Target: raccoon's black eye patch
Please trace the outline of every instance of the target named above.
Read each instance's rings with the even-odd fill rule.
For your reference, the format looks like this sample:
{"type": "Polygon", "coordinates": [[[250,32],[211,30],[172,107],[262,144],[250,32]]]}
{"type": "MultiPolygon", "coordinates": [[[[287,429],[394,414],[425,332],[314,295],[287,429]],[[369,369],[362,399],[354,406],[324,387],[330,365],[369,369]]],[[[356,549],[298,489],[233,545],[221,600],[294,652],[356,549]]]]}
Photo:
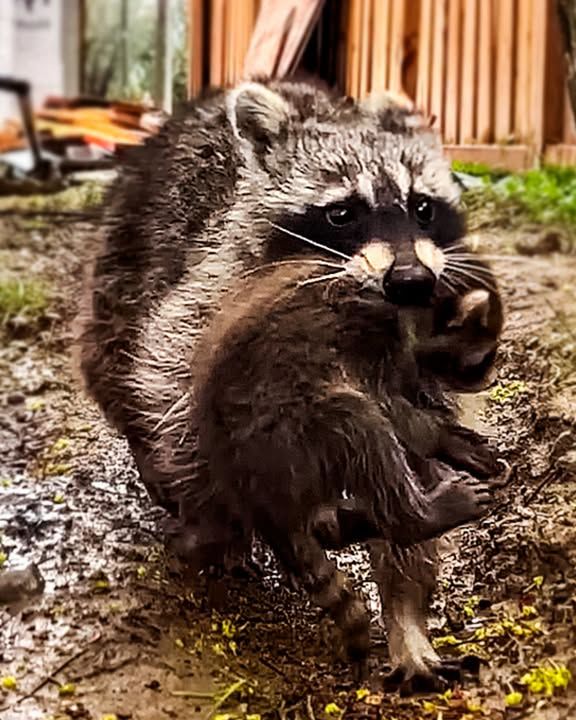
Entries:
{"type": "Polygon", "coordinates": [[[334,205],[325,209],[325,215],[329,224],[336,227],[343,227],[355,222],[358,218],[358,213],[354,208],[343,205],[334,205]]]}
{"type": "Polygon", "coordinates": [[[424,197],[418,197],[414,203],[414,216],[416,220],[421,227],[427,227],[434,221],[436,214],[436,210],[434,202],[430,198],[424,197]]]}

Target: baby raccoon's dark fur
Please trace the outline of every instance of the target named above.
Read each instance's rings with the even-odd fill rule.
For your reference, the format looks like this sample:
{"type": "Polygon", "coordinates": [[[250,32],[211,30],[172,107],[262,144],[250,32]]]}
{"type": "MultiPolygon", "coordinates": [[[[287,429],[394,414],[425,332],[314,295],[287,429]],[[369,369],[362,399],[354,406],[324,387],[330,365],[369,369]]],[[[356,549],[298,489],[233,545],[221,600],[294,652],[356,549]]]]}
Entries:
{"type": "Polygon", "coordinates": [[[318,281],[318,267],[282,265],[242,282],[224,300],[222,309],[201,341],[198,355],[194,358],[196,414],[192,424],[198,428],[199,471],[207,480],[197,485],[197,497],[189,497],[194,516],[199,512],[209,523],[251,534],[254,530],[272,547],[285,568],[337,622],[343,633],[344,644],[351,659],[362,660],[368,652],[369,615],[345,576],[337,571],[322,549],[327,534],[318,525],[317,512],[322,506],[339,508],[344,492],[363,508],[364,517],[355,524],[364,537],[349,536],[347,541],[384,538],[400,546],[420,542],[479,517],[491,498],[490,488],[470,475],[455,473],[450,464],[484,476],[496,475],[498,465],[479,437],[458,427],[455,414],[436,379],[419,367],[411,339],[403,330],[404,312],[377,293],[362,293],[361,284],[351,275],[318,281]]]}
{"type": "MultiPolygon", "coordinates": [[[[79,362],[88,392],[96,399],[109,421],[126,436],[143,480],[152,497],[192,528],[197,524],[199,541],[219,543],[220,527],[203,527],[189,498],[198,498],[198,487],[210,494],[210,481],[198,456],[193,395],[197,339],[228,289],[244,273],[272,260],[307,259],[318,249],[305,241],[307,237],[326,246],[325,261],[355,256],[374,234],[384,241],[395,263],[386,277],[396,275],[396,286],[413,279],[410,266],[422,268],[414,253],[414,239],[424,239],[428,248],[456,248],[465,230],[457,209],[458,193],[436,137],[420,126],[414,115],[389,103],[363,105],[292,83],[246,84],[228,93],[217,93],[194,104],[182,118],[170,120],[156,138],[129,153],[121,176],[109,192],[101,252],[97,258],[86,299],[79,362]],[[353,233],[326,225],[324,208],[344,203],[362,209],[353,233]],[[437,210],[435,219],[425,231],[414,223],[414,196],[432,198],[437,210]]],[[[418,364],[432,368],[446,388],[471,389],[481,384],[491,369],[502,320],[500,300],[490,271],[474,260],[479,271],[451,283],[440,274],[428,304],[432,310],[430,343],[419,351],[418,364]],[[465,327],[451,324],[463,297],[473,289],[486,287],[489,298],[480,322],[465,327]]],[[[428,675],[440,661],[426,638],[425,620],[428,594],[435,581],[434,543],[424,543],[398,556],[384,540],[371,546],[372,561],[385,604],[392,662],[408,676],[428,675]]]]}

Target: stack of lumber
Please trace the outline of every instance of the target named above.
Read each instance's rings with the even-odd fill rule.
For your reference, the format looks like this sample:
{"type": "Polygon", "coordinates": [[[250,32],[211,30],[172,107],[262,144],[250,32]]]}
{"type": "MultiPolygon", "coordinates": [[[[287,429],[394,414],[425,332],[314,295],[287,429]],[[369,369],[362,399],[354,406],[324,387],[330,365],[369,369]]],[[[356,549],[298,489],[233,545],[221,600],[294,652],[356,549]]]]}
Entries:
{"type": "MultiPolygon", "coordinates": [[[[143,105],[129,103],[84,99],[48,98],[42,108],[35,112],[35,126],[42,145],[65,155],[67,148],[82,146],[95,149],[95,155],[113,154],[122,147],[137,145],[141,143],[158,128],[162,120],[161,116],[143,105]]],[[[5,129],[0,130],[0,153],[22,148],[25,144],[20,122],[12,119],[5,129]]]]}

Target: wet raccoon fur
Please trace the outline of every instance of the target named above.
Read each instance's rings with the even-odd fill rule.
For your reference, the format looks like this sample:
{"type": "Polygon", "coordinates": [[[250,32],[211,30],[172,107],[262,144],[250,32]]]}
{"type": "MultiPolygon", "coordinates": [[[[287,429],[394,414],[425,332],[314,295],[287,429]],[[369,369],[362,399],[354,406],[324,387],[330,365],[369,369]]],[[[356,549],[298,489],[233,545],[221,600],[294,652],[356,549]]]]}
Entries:
{"type": "Polygon", "coordinates": [[[382,292],[383,275],[359,255],[328,276],[322,260],[278,264],[237,284],[201,340],[194,361],[194,426],[198,428],[198,476],[204,479],[194,484],[196,496],[189,496],[193,524],[199,512],[209,523],[250,537],[254,531],[270,545],[284,567],[334,619],[342,631],[345,647],[351,660],[364,661],[369,649],[369,615],[347,579],[327,558],[323,547],[341,547],[352,541],[385,539],[399,546],[422,542],[479,517],[494,496],[489,485],[469,474],[456,472],[453,466],[486,477],[498,475],[497,460],[477,435],[458,426],[454,411],[434,376],[418,367],[417,344],[426,340],[426,325],[422,320],[432,309],[422,308],[415,324],[411,313],[387,301],[382,292]],[[326,528],[326,509],[336,509],[336,527],[326,528]],[[354,526],[348,521],[351,510],[356,514],[354,526]]]}
{"type": "MultiPolygon", "coordinates": [[[[381,290],[392,303],[428,305],[431,309],[429,343],[418,351],[418,364],[431,368],[448,389],[472,390],[483,385],[491,371],[502,320],[500,299],[491,272],[461,244],[465,226],[457,208],[458,193],[437,139],[410,111],[383,103],[358,104],[303,85],[287,83],[245,83],[227,93],[216,93],[194,104],[184,116],[169,121],[159,135],[126,157],[125,169],[109,193],[101,251],[96,259],[87,295],[78,359],[86,387],[114,426],[126,436],[145,484],[154,500],[194,526],[189,496],[195,496],[198,465],[193,395],[197,339],[229,288],[243,274],[267,263],[306,258],[321,251],[325,262],[348,260],[374,238],[378,247],[371,261],[381,268],[381,290]],[[457,322],[465,297],[482,288],[488,292],[473,326],[457,322]]],[[[434,547],[429,542],[403,554],[401,563],[387,544],[378,544],[371,554],[386,606],[392,660],[407,676],[430,673],[439,660],[424,631],[427,596],[435,577],[434,547]]],[[[218,528],[199,528],[198,537],[218,545],[218,528]]]]}

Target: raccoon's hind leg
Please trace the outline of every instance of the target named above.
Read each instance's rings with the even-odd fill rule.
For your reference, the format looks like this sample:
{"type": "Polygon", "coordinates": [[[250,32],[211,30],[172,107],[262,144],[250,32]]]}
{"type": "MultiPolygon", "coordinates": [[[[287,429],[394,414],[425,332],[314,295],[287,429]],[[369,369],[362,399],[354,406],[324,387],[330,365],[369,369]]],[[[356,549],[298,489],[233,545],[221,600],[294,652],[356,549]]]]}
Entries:
{"type": "Polygon", "coordinates": [[[259,514],[259,527],[263,537],[273,550],[285,570],[296,583],[308,592],[313,603],[327,611],[341,633],[341,640],[348,658],[353,664],[359,679],[366,674],[366,661],[369,650],[369,638],[370,616],[365,604],[353,587],[350,579],[336,568],[316,539],[302,529],[290,531],[278,526],[276,518],[265,512],[259,514]]]}
{"type": "Polygon", "coordinates": [[[460,673],[457,665],[443,662],[432,646],[428,636],[427,621],[430,598],[436,584],[438,565],[436,542],[432,541],[406,549],[394,548],[384,541],[370,543],[370,554],[373,573],[379,589],[388,636],[389,654],[393,670],[388,679],[395,684],[399,684],[402,692],[407,693],[438,690],[448,681],[458,680],[460,673]]]}

